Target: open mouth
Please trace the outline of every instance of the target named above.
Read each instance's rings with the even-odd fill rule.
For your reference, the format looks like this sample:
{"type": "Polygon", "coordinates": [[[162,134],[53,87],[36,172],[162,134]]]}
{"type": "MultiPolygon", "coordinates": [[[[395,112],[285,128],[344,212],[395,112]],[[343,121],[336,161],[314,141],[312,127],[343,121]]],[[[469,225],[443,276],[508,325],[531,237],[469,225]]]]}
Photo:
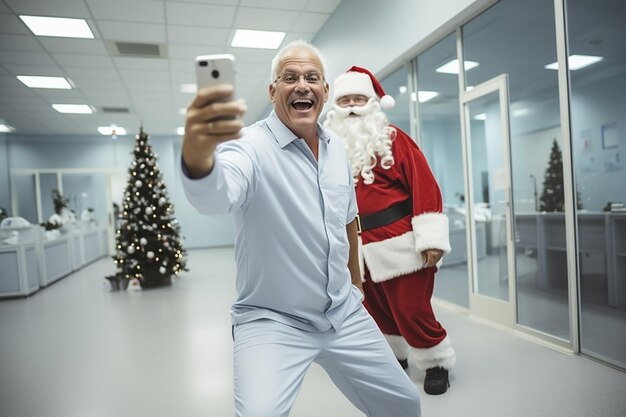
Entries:
{"type": "Polygon", "coordinates": [[[313,106],[313,100],[309,99],[296,99],[291,102],[291,105],[295,110],[300,111],[306,111],[310,110],[313,106]]]}

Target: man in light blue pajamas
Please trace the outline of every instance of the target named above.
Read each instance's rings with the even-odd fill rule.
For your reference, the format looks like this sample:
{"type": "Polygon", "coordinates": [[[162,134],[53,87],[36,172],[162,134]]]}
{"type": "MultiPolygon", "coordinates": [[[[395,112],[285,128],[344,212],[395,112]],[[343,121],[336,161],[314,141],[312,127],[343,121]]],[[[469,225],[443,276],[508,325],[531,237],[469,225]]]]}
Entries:
{"type": "Polygon", "coordinates": [[[243,101],[218,101],[232,94],[232,86],[224,85],[202,89],[188,108],[182,151],[183,184],[188,199],[200,212],[209,214],[232,213],[234,219],[237,298],[231,309],[234,341],[234,388],[236,416],[241,417],[287,417],[309,367],[314,361],[325,369],[334,383],[355,406],[369,417],[417,417],[421,415],[418,390],[403,371],[378,327],[362,305],[362,291],[358,260],[356,206],[353,180],[341,140],[317,122],[329,92],[320,52],[308,42],[295,41],[280,50],[272,62],[269,93],[274,109],[268,118],[242,130],[240,116],[246,111],[243,101]]]}

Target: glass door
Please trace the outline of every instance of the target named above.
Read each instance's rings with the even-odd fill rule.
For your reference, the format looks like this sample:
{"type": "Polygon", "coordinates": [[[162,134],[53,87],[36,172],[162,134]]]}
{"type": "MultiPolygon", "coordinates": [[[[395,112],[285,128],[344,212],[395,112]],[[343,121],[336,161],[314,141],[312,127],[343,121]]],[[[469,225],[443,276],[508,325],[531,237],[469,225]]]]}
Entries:
{"type": "Polygon", "coordinates": [[[466,181],[467,238],[468,255],[470,259],[470,312],[510,327],[514,327],[516,322],[515,297],[515,275],[513,219],[508,100],[508,81],[506,75],[502,75],[462,93],[460,99],[463,111],[465,154],[469,174],[466,181]]]}

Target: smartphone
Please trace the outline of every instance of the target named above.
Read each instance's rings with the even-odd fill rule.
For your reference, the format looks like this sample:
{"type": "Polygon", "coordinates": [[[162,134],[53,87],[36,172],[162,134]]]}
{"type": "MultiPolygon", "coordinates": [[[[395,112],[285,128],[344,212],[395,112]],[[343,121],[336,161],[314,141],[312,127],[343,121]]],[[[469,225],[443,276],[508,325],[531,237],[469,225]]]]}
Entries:
{"type": "MultiPolygon", "coordinates": [[[[233,55],[229,54],[220,54],[216,55],[203,55],[195,57],[195,65],[198,90],[205,87],[218,84],[230,84],[235,86],[235,59],[233,55]]],[[[230,97],[223,100],[231,100],[235,98],[234,94],[230,97]]]]}

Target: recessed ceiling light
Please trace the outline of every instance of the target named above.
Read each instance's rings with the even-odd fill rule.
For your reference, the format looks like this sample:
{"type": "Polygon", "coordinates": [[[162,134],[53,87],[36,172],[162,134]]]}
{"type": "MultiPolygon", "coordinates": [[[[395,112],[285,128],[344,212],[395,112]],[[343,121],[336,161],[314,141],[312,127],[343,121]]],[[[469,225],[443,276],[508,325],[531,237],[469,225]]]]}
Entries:
{"type": "Polygon", "coordinates": [[[486,120],[487,116],[485,113],[481,113],[474,116],[473,117],[474,120],[486,120]]]}
{"type": "MultiPolygon", "coordinates": [[[[604,58],[599,56],[577,55],[569,55],[568,60],[569,70],[577,70],[588,66],[601,61],[604,58]]],[[[554,70],[558,70],[558,61],[544,66],[547,69],[554,70]]]]}
{"type": "Polygon", "coordinates": [[[61,89],[72,89],[72,87],[68,81],[63,77],[36,76],[26,76],[18,75],[16,78],[27,86],[31,88],[38,88],[61,89]]]}
{"type": "Polygon", "coordinates": [[[285,32],[262,31],[256,30],[251,30],[237,29],[231,43],[231,47],[261,48],[264,49],[276,49],[279,47],[285,36],[285,32]]]}
{"type": "MultiPolygon", "coordinates": [[[[443,65],[436,69],[436,72],[442,73],[453,74],[459,74],[459,66],[458,59],[455,59],[443,65]]],[[[464,69],[467,71],[474,68],[480,64],[478,62],[470,61],[464,61],[464,69]]]]}
{"type": "Polygon", "coordinates": [[[512,115],[515,117],[519,117],[527,115],[531,113],[531,110],[528,108],[520,108],[516,109],[513,109],[512,111],[512,115]]]}
{"type": "Polygon", "coordinates": [[[197,93],[197,85],[195,84],[181,84],[180,88],[180,92],[183,93],[190,93],[194,94],[197,93]]]}
{"type": "Polygon", "coordinates": [[[424,90],[426,91],[418,91],[418,100],[420,103],[424,103],[430,100],[439,95],[439,93],[435,91],[428,91],[424,90]]]}
{"type": "Polygon", "coordinates": [[[5,124],[0,124],[0,133],[6,133],[11,132],[15,129],[5,124]]]}
{"type": "Polygon", "coordinates": [[[411,100],[414,102],[419,101],[419,103],[424,103],[439,95],[439,93],[434,91],[429,91],[423,90],[425,91],[418,91],[418,93],[412,92],[411,95],[411,100]]]}
{"type": "Polygon", "coordinates": [[[184,135],[185,131],[185,128],[183,127],[178,127],[177,130],[177,134],[180,135],[184,135]]]}
{"type": "Polygon", "coordinates": [[[408,91],[407,86],[403,86],[405,85],[399,87],[399,93],[402,94],[406,93],[408,91]]]}
{"type": "Polygon", "coordinates": [[[52,107],[57,111],[61,113],[76,114],[92,114],[93,110],[91,106],[83,104],[52,104],[52,107]]]}
{"type": "Polygon", "coordinates": [[[22,20],[35,35],[40,36],[65,37],[76,38],[82,38],[93,39],[94,36],[87,23],[84,19],[63,18],[53,17],[19,15],[22,20]]]}
{"type": "Polygon", "coordinates": [[[126,135],[127,132],[126,132],[125,128],[114,125],[110,125],[112,126],[102,126],[97,128],[99,133],[103,135],[111,136],[126,135]]]}

